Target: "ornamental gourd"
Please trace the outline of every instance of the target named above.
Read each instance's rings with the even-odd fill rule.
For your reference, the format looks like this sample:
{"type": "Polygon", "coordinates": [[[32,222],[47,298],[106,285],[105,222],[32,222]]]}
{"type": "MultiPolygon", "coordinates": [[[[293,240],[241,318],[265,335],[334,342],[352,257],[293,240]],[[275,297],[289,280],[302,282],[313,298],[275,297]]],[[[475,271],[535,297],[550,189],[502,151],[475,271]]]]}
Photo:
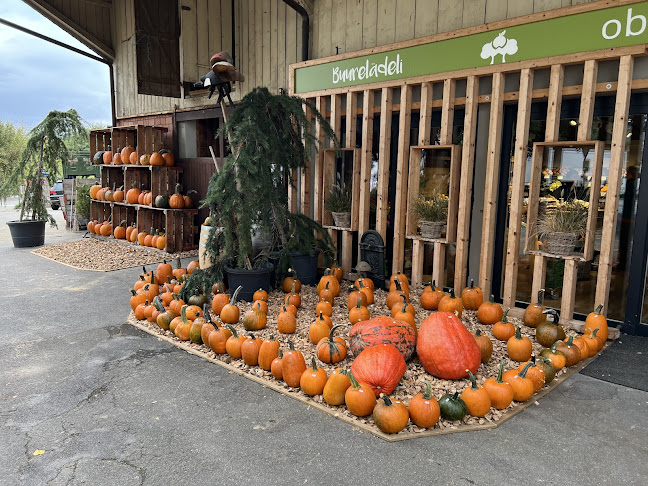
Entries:
{"type": "Polygon", "coordinates": [[[368,320],[359,322],[352,326],[349,332],[349,346],[352,352],[356,356],[369,347],[385,343],[395,346],[401,353],[405,360],[410,359],[416,348],[416,334],[410,325],[404,322],[398,321],[386,316],[378,316],[368,320]]]}
{"type": "Polygon", "coordinates": [[[444,379],[460,379],[467,376],[467,369],[475,374],[481,362],[481,355],[480,350],[473,336],[455,314],[439,311],[426,318],[420,325],[417,342],[417,353],[422,364],[426,371],[436,377],[444,379]]]}
{"type": "Polygon", "coordinates": [[[381,344],[364,349],[356,358],[352,363],[351,370],[354,376],[360,381],[369,384],[374,391],[376,398],[382,393],[389,394],[396,388],[406,369],[406,363],[400,351],[390,344],[381,344]]]}

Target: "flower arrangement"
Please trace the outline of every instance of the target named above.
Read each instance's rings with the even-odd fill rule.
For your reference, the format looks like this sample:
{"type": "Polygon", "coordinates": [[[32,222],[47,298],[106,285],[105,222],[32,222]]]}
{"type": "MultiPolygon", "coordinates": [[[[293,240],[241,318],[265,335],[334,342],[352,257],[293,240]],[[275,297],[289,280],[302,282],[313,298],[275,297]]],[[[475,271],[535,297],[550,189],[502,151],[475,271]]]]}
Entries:
{"type": "Polygon", "coordinates": [[[419,221],[440,222],[446,222],[448,213],[448,198],[446,195],[439,193],[435,193],[428,197],[420,196],[416,205],[416,211],[419,221]]]}
{"type": "Polygon", "coordinates": [[[558,202],[554,210],[545,214],[539,221],[539,229],[541,233],[547,233],[551,232],[560,233],[575,233],[581,236],[584,235],[586,229],[589,203],[578,199],[574,199],[569,201],[558,202]]]}
{"type": "Polygon", "coordinates": [[[331,188],[325,202],[325,208],[327,211],[340,213],[351,212],[352,196],[351,191],[342,184],[334,184],[331,188]]]}

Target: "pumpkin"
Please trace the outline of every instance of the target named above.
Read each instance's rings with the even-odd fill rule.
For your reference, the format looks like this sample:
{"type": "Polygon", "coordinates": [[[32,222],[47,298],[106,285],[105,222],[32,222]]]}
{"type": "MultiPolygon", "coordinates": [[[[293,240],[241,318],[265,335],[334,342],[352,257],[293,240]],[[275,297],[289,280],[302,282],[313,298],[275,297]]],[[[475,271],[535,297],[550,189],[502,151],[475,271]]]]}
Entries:
{"type": "Polygon", "coordinates": [[[138,320],[143,320],[146,318],[145,314],[145,310],[148,306],[150,301],[146,300],[142,303],[138,304],[134,311],[135,317],[138,320]]]}
{"type": "Polygon", "coordinates": [[[147,234],[144,239],[144,246],[151,247],[152,245],[152,239],[155,231],[154,228],[151,228],[150,233],[147,234]]]}
{"type": "Polygon", "coordinates": [[[536,326],[535,337],[537,342],[545,347],[549,347],[555,343],[556,341],[565,339],[565,331],[559,323],[559,317],[557,311],[553,309],[549,309],[544,311],[545,314],[553,314],[553,323],[546,320],[536,326]]]}
{"type": "Polygon", "coordinates": [[[410,325],[406,323],[398,321],[386,316],[378,316],[371,319],[359,322],[352,326],[349,332],[349,346],[352,352],[355,356],[359,355],[362,351],[372,346],[383,344],[390,344],[396,347],[400,352],[405,360],[410,359],[414,352],[416,347],[416,335],[410,325]]]}
{"type": "Polygon", "coordinates": [[[396,279],[394,282],[395,288],[388,293],[386,300],[386,306],[390,309],[396,304],[402,301],[403,297],[409,303],[409,295],[402,290],[400,280],[396,279]]]}
{"type": "Polygon", "coordinates": [[[138,203],[138,199],[141,193],[140,189],[137,187],[137,183],[135,180],[132,185],[132,188],[127,191],[126,194],[126,202],[130,204],[136,204],[138,203]]]}
{"type": "Polygon", "coordinates": [[[510,380],[507,380],[513,390],[513,399],[519,402],[523,402],[529,399],[534,394],[534,385],[532,380],[526,377],[529,368],[531,367],[532,363],[528,362],[520,372],[516,372],[510,380]]]}
{"type": "Polygon", "coordinates": [[[108,165],[112,163],[113,157],[113,152],[112,152],[109,147],[109,150],[104,152],[103,153],[102,155],[103,163],[108,165]]]}
{"type": "Polygon", "coordinates": [[[187,266],[187,274],[190,275],[196,270],[200,268],[200,265],[198,261],[196,260],[191,260],[187,266]]]}
{"type": "Polygon", "coordinates": [[[393,316],[395,320],[408,323],[412,327],[414,331],[416,336],[418,332],[415,319],[414,314],[409,312],[408,307],[411,304],[403,303],[399,312],[398,312],[393,316]]]}
{"type": "Polygon", "coordinates": [[[212,299],[212,310],[215,314],[220,316],[221,311],[225,305],[229,303],[229,297],[224,291],[221,283],[220,285],[222,290],[215,294],[212,299]]]}
{"type": "Polygon", "coordinates": [[[414,315],[415,317],[415,310],[413,306],[409,303],[407,301],[404,296],[400,296],[402,297],[402,301],[395,304],[394,305],[391,309],[391,313],[392,317],[396,318],[395,316],[402,311],[403,307],[404,304],[406,306],[404,311],[411,313],[413,317],[414,315]]]}
{"type": "Polygon", "coordinates": [[[150,154],[144,154],[140,156],[139,160],[139,164],[142,165],[146,166],[150,165],[150,154]]]}
{"type": "Polygon", "coordinates": [[[237,298],[243,286],[239,286],[235,291],[232,297],[231,301],[223,306],[220,312],[220,317],[223,322],[227,324],[233,324],[238,323],[240,314],[240,310],[236,305],[237,298]]]}
{"type": "Polygon", "coordinates": [[[352,326],[358,322],[368,320],[370,319],[370,315],[369,311],[366,306],[362,305],[362,298],[358,297],[356,302],[356,306],[349,310],[349,320],[352,326]]]}
{"type": "Polygon", "coordinates": [[[537,303],[532,303],[528,305],[524,313],[523,318],[523,323],[527,326],[535,328],[540,324],[546,321],[544,314],[543,314],[546,308],[543,304],[544,300],[544,289],[540,289],[538,292],[537,303]]]}
{"type": "Polygon", "coordinates": [[[244,314],[242,320],[244,328],[248,331],[255,331],[260,330],[266,327],[267,321],[267,315],[262,309],[260,304],[256,304],[244,314]]]}
{"type": "Polygon", "coordinates": [[[339,283],[341,282],[344,274],[344,271],[342,267],[338,265],[334,265],[330,267],[330,273],[337,279],[339,283]]]}
{"type": "Polygon", "coordinates": [[[389,434],[397,433],[405,428],[409,420],[409,413],[405,404],[398,400],[391,400],[386,394],[382,393],[373,411],[373,417],[377,427],[383,432],[389,434]]]}
{"type": "Polygon", "coordinates": [[[290,303],[290,295],[286,295],[284,301],[284,307],[296,317],[297,315],[297,307],[294,305],[290,303]]]}
{"type": "Polygon", "coordinates": [[[329,302],[334,303],[335,295],[333,291],[330,286],[330,282],[327,282],[325,286],[320,290],[318,292],[318,296],[320,300],[324,300],[329,302]]]}
{"type": "Polygon", "coordinates": [[[156,248],[160,250],[164,250],[166,247],[166,237],[164,234],[160,234],[156,243],[156,248]]]}
{"type": "Polygon", "coordinates": [[[446,393],[440,398],[438,402],[440,410],[440,414],[443,419],[450,421],[458,421],[463,419],[467,413],[467,405],[459,395],[457,391],[453,394],[446,393]]]}
{"type": "Polygon", "coordinates": [[[262,344],[262,340],[258,339],[252,334],[250,333],[248,338],[243,341],[241,345],[241,355],[244,362],[249,366],[254,366],[258,365],[259,356],[260,348],[262,344]]]}
{"type": "Polygon", "coordinates": [[[498,374],[496,378],[490,377],[484,382],[483,387],[487,392],[491,400],[492,407],[500,410],[508,407],[511,403],[513,399],[514,393],[513,389],[509,383],[503,381],[503,370],[505,361],[503,360],[500,364],[498,374]]]}
{"type": "Polygon", "coordinates": [[[97,151],[92,158],[92,163],[95,164],[99,165],[102,164],[103,160],[103,153],[104,155],[105,151],[97,151]]]}
{"type": "Polygon", "coordinates": [[[328,337],[323,338],[317,343],[316,350],[317,357],[323,362],[328,364],[332,364],[340,362],[346,357],[347,351],[346,343],[342,337],[334,337],[334,334],[337,329],[341,327],[347,327],[344,325],[336,325],[330,331],[328,337]]]}
{"type": "Polygon", "coordinates": [[[321,313],[330,317],[331,317],[333,312],[331,303],[325,300],[321,299],[320,300],[316,306],[315,310],[315,314],[318,315],[321,313]]]}
{"type": "Polygon", "coordinates": [[[484,301],[483,296],[482,290],[478,287],[474,287],[474,281],[475,280],[471,279],[469,287],[463,289],[462,293],[461,298],[463,305],[466,310],[477,310],[484,301]]]}
{"type": "Polygon", "coordinates": [[[372,305],[374,302],[374,296],[373,292],[370,288],[365,286],[361,279],[359,280],[357,284],[354,284],[354,288],[357,289],[358,292],[363,293],[366,297],[366,305],[372,305]]]}
{"type": "Polygon", "coordinates": [[[591,357],[595,355],[601,349],[604,344],[603,340],[598,338],[598,334],[599,328],[589,332],[590,333],[584,337],[588,341],[589,349],[590,350],[588,356],[591,357]]]}
{"type": "Polygon", "coordinates": [[[543,368],[545,384],[549,384],[554,379],[556,375],[556,371],[551,361],[541,356],[536,358],[536,364],[543,368]]]}
{"type": "Polygon", "coordinates": [[[446,295],[443,291],[435,285],[434,279],[430,285],[425,287],[424,291],[421,293],[420,302],[422,308],[426,310],[437,310],[439,302],[446,295]]]}
{"type": "Polygon", "coordinates": [[[601,314],[603,308],[603,304],[601,304],[596,307],[597,308],[586,317],[584,329],[583,333],[588,335],[589,331],[594,331],[595,329],[599,329],[598,334],[599,339],[602,339],[604,343],[608,337],[608,325],[605,316],[601,314]]]}
{"type": "Polygon", "coordinates": [[[485,364],[489,361],[492,355],[493,351],[493,345],[491,339],[487,336],[483,335],[479,329],[475,332],[475,339],[479,347],[480,351],[481,358],[481,362],[485,364]]]}
{"type": "Polygon", "coordinates": [[[556,371],[559,371],[565,367],[566,363],[566,358],[565,354],[557,349],[558,345],[562,342],[558,341],[549,348],[543,349],[540,354],[543,357],[549,360],[554,367],[556,371]]]}
{"type": "Polygon", "coordinates": [[[467,369],[471,383],[471,386],[465,388],[461,394],[461,398],[466,404],[468,414],[469,414],[475,417],[483,417],[490,411],[491,405],[491,401],[490,396],[483,386],[478,386],[474,374],[467,369]]]}
{"type": "Polygon", "coordinates": [[[573,343],[579,348],[581,355],[582,360],[587,358],[590,354],[590,345],[585,337],[586,336],[581,336],[573,338],[573,343]]]}
{"type": "Polygon", "coordinates": [[[266,314],[269,312],[269,308],[267,302],[262,300],[255,300],[253,303],[252,307],[254,308],[258,308],[259,309],[266,314]]]}
{"type": "Polygon", "coordinates": [[[173,153],[170,152],[163,149],[159,152],[161,155],[163,159],[164,163],[164,165],[168,167],[173,166],[175,162],[173,153]]]}
{"type": "Polygon", "coordinates": [[[175,193],[169,197],[169,207],[173,209],[180,209],[184,208],[184,200],[180,192],[180,184],[176,184],[175,193]]]}
{"type": "Polygon", "coordinates": [[[125,239],[126,237],[126,227],[124,226],[127,223],[124,219],[114,230],[113,236],[117,239],[125,239]]]}
{"type": "Polygon", "coordinates": [[[122,165],[122,161],[121,154],[120,152],[115,152],[113,155],[113,159],[112,163],[115,165],[122,165]]]}
{"type": "Polygon", "coordinates": [[[135,148],[131,146],[125,146],[121,151],[121,161],[125,164],[129,164],[131,163],[130,159],[131,153],[135,152],[135,148]]]}
{"type": "Polygon", "coordinates": [[[515,335],[515,326],[507,320],[507,315],[510,309],[511,308],[507,308],[503,313],[503,315],[500,321],[495,323],[493,327],[493,336],[499,340],[503,342],[507,342],[511,337],[515,335]]]}
{"type": "Polygon", "coordinates": [[[204,313],[201,316],[194,319],[189,333],[189,337],[192,343],[197,344],[203,344],[202,335],[202,329],[207,323],[204,317],[204,313]]]}
{"type": "Polygon", "coordinates": [[[293,283],[291,291],[286,297],[287,297],[287,303],[291,305],[293,305],[297,308],[301,307],[302,299],[301,300],[301,295],[297,292],[296,287],[296,283],[294,280],[293,283]]]}
{"type": "Polygon", "coordinates": [[[559,342],[559,343],[556,349],[560,351],[565,355],[566,361],[565,366],[569,367],[574,365],[581,361],[582,358],[580,350],[573,342],[574,337],[570,336],[566,342],[559,342]]]}
{"type": "Polygon", "coordinates": [[[419,393],[412,398],[409,404],[409,413],[411,421],[419,427],[424,428],[432,427],[438,422],[440,415],[440,409],[437,401],[432,395],[430,382],[426,380],[425,383],[425,389],[423,393],[419,393]]]}
{"type": "Polygon", "coordinates": [[[393,273],[390,277],[390,285],[392,285],[396,286],[395,278],[397,280],[402,290],[409,294],[409,282],[407,278],[404,274],[399,271],[395,273],[393,273]]]}
{"type": "Polygon", "coordinates": [[[314,396],[322,394],[326,383],[328,379],[328,376],[324,369],[317,367],[317,365],[314,356],[311,360],[311,367],[304,371],[300,379],[300,387],[303,392],[310,396],[314,396]]]}
{"type": "Polygon", "coordinates": [[[292,276],[286,276],[282,282],[282,290],[286,293],[300,293],[302,285],[300,281],[297,277],[296,272],[292,269],[288,269],[288,273],[292,273],[292,276]]]}
{"type": "Polygon", "coordinates": [[[199,305],[188,304],[186,312],[189,319],[192,320],[202,315],[202,309],[199,305]]]}
{"type": "Polygon", "coordinates": [[[209,318],[207,322],[202,326],[201,331],[201,335],[202,343],[208,347],[209,347],[209,335],[213,332],[217,330],[214,324],[209,317],[209,313],[207,309],[203,315],[209,318]]]}
{"type": "Polygon", "coordinates": [[[226,351],[229,356],[235,359],[240,359],[242,355],[241,347],[246,338],[243,336],[238,334],[234,327],[228,324],[227,323],[227,327],[231,333],[231,336],[227,339],[226,344],[226,351]]]}
{"type": "Polygon", "coordinates": [[[134,222],[130,236],[127,236],[128,241],[132,243],[136,243],[137,241],[138,233],[134,222]]]}
{"type": "Polygon", "coordinates": [[[370,385],[364,382],[360,383],[357,381],[351,370],[347,374],[350,380],[350,384],[345,393],[345,404],[350,413],[359,417],[363,417],[372,413],[376,403],[376,398],[374,391],[370,385]]]}
{"type": "Polygon", "coordinates": [[[181,322],[176,325],[175,331],[175,335],[182,341],[188,341],[190,337],[190,332],[192,321],[187,318],[187,312],[186,314],[187,305],[183,305],[181,309],[181,322]]]}
{"type": "Polygon", "coordinates": [[[278,356],[272,361],[271,366],[271,372],[274,377],[279,380],[283,380],[283,352],[280,348],[278,351],[278,356]]]}
{"type": "Polygon", "coordinates": [[[311,343],[317,345],[320,341],[328,336],[331,329],[328,324],[324,319],[323,314],[319,314],[321,315],[310,325],[308,332],[309,339],[311,343]]]}
{"type": "Polygon", "coordinates": [[[95,226],[96,222],[95,221],[91,221],[87,223],[87,228],[88,232],[92,233],[93,235],[95,232],[95,226]]]}
{"type": "Polygon", "coordinates": [[[113,192],[113,196],[112,197],[114,202],[118,202],[119,203],[123,202],[125,195],[123,188],[123,186],[121,186],[113,192]]]}
{"type": "Polygon", "coordinates": [[[134,151],[130,154],[129,159],[129,163],[133,165],[138,164],[139,160],[139,156],[137,152],[135,151],[134,151]]]}
{"type": "Polygon", "coordinates": [[[328,379],[324,387],[322,395],[326,403],[333,406],[338,406],[345,403],[345,395],[346,391],[351,385],[350,379],[347,375],[347,370],[339,368],[336,368],[328,379]]]}
{"type": "Polygon", "coordinates": [[[285,306],[283,306],[282,309],[277,318],[277,327],[279,332],[283,334],[293,334],[296,330],[296,318],[294,314],[285,306]]]}
{"type": "Polygon", "coordinates": [[[466,369],[476,372],[481,362],[481,355],[479,347],[474,338],[455,314],[439,311],[427,317],[420,325],[417,343],[417,353],[422,364],[426,371],[436,377],[444,379],[459,379],[467,376],[466,369]]]}
{"type": "Polygon", "coordinates": [[[155,207],[162,208],[169,208],[169,200],[168,196],[164,195],[157,195],[155,199],[155,207]]]}
{"type": "Polygon", "coordinates": [[[531,366],[527,369],[526,377],[533,382],[534,393],[538,392],[545,384],[545,376],[544,367],[536,363],[536,357],[532,356],[530,361],[520,364],[517,370],[522,371],[527,364],[527,363],[531,363],[531,366]]]}
{"type": "Polygon", "coordinates": [[[217,328],[209,334],[207,343],[213,352],[217,354],[225,354],[227,351],[227,343],[228,339],[232,336],[232,332],[226,326],[217,328]]]}
{"type": "Polygon", "coordinates": [[[494,325],[503,318],[504,313],[501,306],[493,301],[495,296],[491,295],[488,302],[483,302],[479,307],[477,311],[477,317],[479,321],[483,324],[490,325],[494,325]]]}
{"type": "MultiPolygon", "coordinates": [[[[327,283],[329,284],[329,287],[333,293],[333,296],[336,297],[340,295],[340,284],[335,276],[331,275],[330,268],[327,268],[324,273],[324,275],[320,280],[317,287],[318,293],[324,288],[325,288],[327,283]]],[[[328,299],[326,300],[333,301],[328,299]]]]}
{"type": "Polygon", "coordinates": [[[133,311],[134,311],[137,306],[142,303],[146,300],[146,296],[137,293],[136,289],[131,289],[131,293],[132,295],[130,298],[130,304],[133,311]]]}
{"type": "Polygon", "coordinates": [[[302,374],[303,374],[306,369],[305,359],[301,351],[295,350],[293,342],[288,340],[289,350],[285,351],[282,360],[282,370],[284,382],[290,387],[299,387],[302,374]]]}
{"type": "Polygon", "coordinates": [[[260,346],[258,357],[258,363],[259,367],[267,371],[270,371],[272,362],[278,355],[280,344],[279,342],[275,340],[274,335],[271,334],[269,338],[264,340],[260,346]]]}
{"type": "Polygon", "coordinates": [[[149,161],[151,166],[160,166],[164,165],[164,160],[162,156],[162,155],[157,152],[153,152],[150,157],[149,161]]]}
{"type": "Polygon", "coordinates": [[[357,355],[351,366],[351,370],[353,374],[359,381],[367,383],[374,391],[376,398],[382,393],[389,394],[396,388],[406,369],[406,364],[402,354],[396,347],[390,344],[380,344],[365,349],[357,355]]]}
{"type": "Polygon", "coordinates": [[[167,309],[165,313],[160,313],[157,317],[156,321],[159,327],[164,330],[170,330],[170,323],[178,316],[175,312],[169,309],[167,309]]]}
{"type": "Polygon", "coordinates": [[[456,312],[459,319],[461,318],[463,309],[463,304],[461,298],[455,296],[454,289],[450,289],[450,294],[443,297],[439,303],[438,308],[438,312],[454,313],[456,312]]]}
{"type": "Polygon", "coordinates": [[[268,293],[264,289],[260,288],[258,290],[254,292],[253,297],[253,301],[257,301],[258,300],[266,302],[268,302],[268,293]]]}
{"type": "Polygon", "coordinates": [[[375,291],[375,286],[373,280],[365,276],[364,276],[357,278],[354,283],[354,286],[358,286],[359,288],[359,284],[362,283],[365,287],[369,288],[372,292],[375,291]]]}
{"type": "Polygon", "coordinates": [[[516,327],[515,335],[507,341],[507,352],[510,358],[515,361],[520,362],[528,361],[531,357],[532,353],[532,344],[529,338],[521,335],[521,327],[516,327]]]}
{"type": "Polygon", "coordinates": [[[171,264],[167,263],[164,259],[163,262],[159,264],[156,270],[156,278],[158,282],[167,282],[172,275],[172,268],[171,264]]]}

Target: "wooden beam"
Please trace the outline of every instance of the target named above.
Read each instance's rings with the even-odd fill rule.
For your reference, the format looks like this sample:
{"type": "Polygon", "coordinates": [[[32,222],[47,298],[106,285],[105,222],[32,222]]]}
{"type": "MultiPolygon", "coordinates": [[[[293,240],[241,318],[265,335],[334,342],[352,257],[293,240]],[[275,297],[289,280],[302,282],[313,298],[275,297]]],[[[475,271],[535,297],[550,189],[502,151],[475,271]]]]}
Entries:
{"type": "Polygon", "coordinates": [[[392,260],[392,273],[403,271],[404,259],[405,229],[406,217],[407,186],[409,158],[412,86],[407,84],[401,86],[400,99],[401,105],[406,108],[400,110],[399,123],[398,152],[396,175],[396,188],[394,218],[393,226],[394,230],[394,240],[392,260]]]}
{"type": "Polygon", "coordinates": [[[581,141],[590,139],[591,137],[594,104],[596,93],[598,66],[598,60],[590,60],[585,62],[582,86],[581,99],[577,140],[581,141]]]}
{"type": "MultiPolygon", "coordinates": [[[[313,162],[310,157],[311,154],[306,154],[306,167],[300,171],[300,212],[305,215],[310,216],[311,214],[311,203],[310,205],[311,197],[311,171],[313,164],[313,162]]],[[[306,112],[306,116],[310,121],[310,113],[304,104],[304,108],[306,112]]]]}
{"type": "Polygon", "coordinates": [[[343,268],[345,273],[348,274],[351,270],[352,266],[353,242],[353,231],[342,231],[342,242],[341,261],[341,265],[343,268]]]}
{"type": "Polygon", "coordinates": [[[503,73],[494,73],[492,81],[492,88],[489,127],[489,133],[483,211],[482,233],[481,242],[482,247],[479,274],[479,285],[485,295],[491,295],[492,268],[494,253],[494,245],[496,214],[497,193],[500,170],[500,164],[503,112],[504,78],[503,73]]]}
{"type": "Polygon", "coordinates": [[[356,148],[356,130],[357,106],[357,92],[348,92],[346,98],[346,111],[345,109],[346,123],[345,146],[347,148],[356,148]]]}
{"type": "Polygon", "coordinates": [[[392,100],[393,92],[392,88],[383,88],[381,95],[380,118],[380,134],[378,152],[378,173],[377,196],[376,223],[376,231],[381,234],[384,241],[386,241],[387,233],[388,203],[389,176],[390,168],[391,125],[392,113],[392,100]]]}
{"type": "Polygon", "coordinates": [[[530,120],[531,95],[534,73],[530,68],[524,68],[520,74],[520,97],[518,108],[514,156],[513,176],[511,186],[511,198],[509,212],[509,222],[503,299],[505,307],[514,307],[517,287],[518,266],[523,203],[526,167],[528,136],[530,120]]]}
{"type": "Polygon", "coordinates": [[[373,107],[374,103],[374,90],[364,90],[363,97],[362,144],[360,173],[360,183],[359,194],[360,192],[358,231],[360,236],[369,229],[370,211],[370,185],[372,158],[373,128],[373,120],[374,112],[366,107],[373,107]]]}
{"type": "Polygon", "coordinates": [[[412,249],[412,271],[411,286],[415,288],[422,284],[422,274],[424,255],[425,242],[419,239],[414,239],[412,249]]]}
{"type": "MultiPolygon", "coordinates": [[[[314,161],[314,178],[315,178],[313,190],[314,194],[314,210],[313,219],[319,223],[321,223],[323,215],[323,152],[322,147],[324,147],[325,141],[325,134],[321,122],[316,119],[315,124],[315,138],[316,138],[320,148],[317,150],[314,161]]],[[[326,97],[322,96],[318,96],[316,99],[316,109],[321,113],[325,112],[326,101],[326,97]]],[[[339,120],[338,122],[338,129],[339,127],[339,120]]]]}
{"type": "Polygon", "coordinates": [[[620,189],[624,170],[626,137],[634,61],[632,56],[625,56],[620,59],[619,67],[618,88],[616,99],[608,177],[608,185],[602,231],[596,293],[595,305],[603,304],[605,313],[607,313],[611,274],[613,262],[613,258],[620,189]]]}
{"type": "Polygon", "coordinates": [[[454,116],[454,106],[455,98],[456,80],[453,78],[444,80],[441,123],[440,136],[440,145],[447,145],[452,144],[452,140],[454,116]]]}
{"type": "Polygon", "coordinates": [[[423,146],[430,145],[431,119],[432,109],[432,104],[433,84],[429,82],[425,82],[421,84],[421,98],[419,110],[420,113],[419,118],[419,134],[418,145],[423,146]]]}
{"type": "Polygon", "coordinates": [[[477,99],[479,83],[479,78],[470,75],[467,79],[466,92],[466,103],[464,123],[459,201],[456,247],[454,288],[458,296],[466,285],[470,232],[470,227],[472,200],[472,193],[475,151],[475,147],[478,103],[477,99]]]}
{"type": "Polygon", "coordinates": [[[443,288],[445,284],[446,269],[445,260],[446,245],[440,242],[434,242],[433,265],[433,273],[432,275],[438,287],[443,288]]]}

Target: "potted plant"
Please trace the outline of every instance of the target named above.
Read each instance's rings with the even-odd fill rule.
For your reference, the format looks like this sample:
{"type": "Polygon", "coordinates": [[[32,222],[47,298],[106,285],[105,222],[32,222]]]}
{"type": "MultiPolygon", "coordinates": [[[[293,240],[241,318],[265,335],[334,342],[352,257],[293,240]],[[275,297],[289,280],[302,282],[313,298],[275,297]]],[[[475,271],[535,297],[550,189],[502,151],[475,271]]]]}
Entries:
{"type": "Polygon", "coordinates": [[[86,227],[90,217],[90,205],[91,199],[89,193],[89,191],[92,186],[91,184],[79,184],[77,187],[76,204],[75,202],[76,212],[76,218],[79,227],[86,227]]]}
{"type": "Polygon", "coordinates": [[[281,272],[293,266],[293,255],[297,253],[314,256],[319,248],[327,254],[333,254],[333,241],[321,225],[305,215],[291,213],[288,202],[288,190],[292,184],[292,172],[305,168],[306,157],[319,143],[312,132],[311,123],[304,110],[309,109],[321,124],[327,137],[338,147],[338,142],[330,126],[312,104],[297,96],[273,95],[265,88],[256,88],[242,99],[221,129],[228,136],[232,152],[226,158],[223,167],[212,176],[202,207],[208,207],[214,220],[205,244],[205,250],[212,264],[209,268],[192,274],[183,288],[184,296],[203,288],[208,288],[227,274],[229,288],[244,287],[238,297],[250,301],[254,292],[260,288],[268,289],[273,265],[268,261],[272,254],[281,272]],[[253,239],[255,235],[267,242],[254,250],[253,239]]]}
{"type": "Polygon", "coordinates": [[[47,212],[46,201],[43,195],[44,172],[48,174],[49,180],[58,180],[59,166],[68,162],[69,153],[64,140],[72,136],[85,134],[86,131],[76,110],[71,109],[65,112],[52,111],[35,127],[30,132],[30,137],[22,154],[21,158],[8,178],[0,189],[0,196],[8,195],[7,191],[18,181],[24,180],[24,190],[17,208],[20,212],[19,221],[7,221],[15,247],[30,247],[44,244],[45,222],[49,222],[52,226],[56,226],[55,219],[47,212]]]}
{"type": "Polygon", "coordinates": [[[545,213],[538,221],[538,232],[543,241],[545,251],[549,253],[561,255],[568,255],[573,252],[578,240],[585,235],[587,223],[588,211],[588,203],[585,201],[575,199],[571,200],[559,202],[553,210],[545,213]]]}
{"type": "Polygon", "coordinates": [[[440,238],[444,231],[447,222],[448,212],[448,197],[438,192],[436,192],[429,196],[420,196],[417,201],[416,206],[416,212],[421,235],[426,238],[440,238]]]}
{"type": "Polygon", "coordinates": [[[350,191],[342,184],[334,184],[331,188],[325,201],[325,209],[331,213],[336,227],[343,228],[351,228],[351,214],[352,196],[350,191]]]}

